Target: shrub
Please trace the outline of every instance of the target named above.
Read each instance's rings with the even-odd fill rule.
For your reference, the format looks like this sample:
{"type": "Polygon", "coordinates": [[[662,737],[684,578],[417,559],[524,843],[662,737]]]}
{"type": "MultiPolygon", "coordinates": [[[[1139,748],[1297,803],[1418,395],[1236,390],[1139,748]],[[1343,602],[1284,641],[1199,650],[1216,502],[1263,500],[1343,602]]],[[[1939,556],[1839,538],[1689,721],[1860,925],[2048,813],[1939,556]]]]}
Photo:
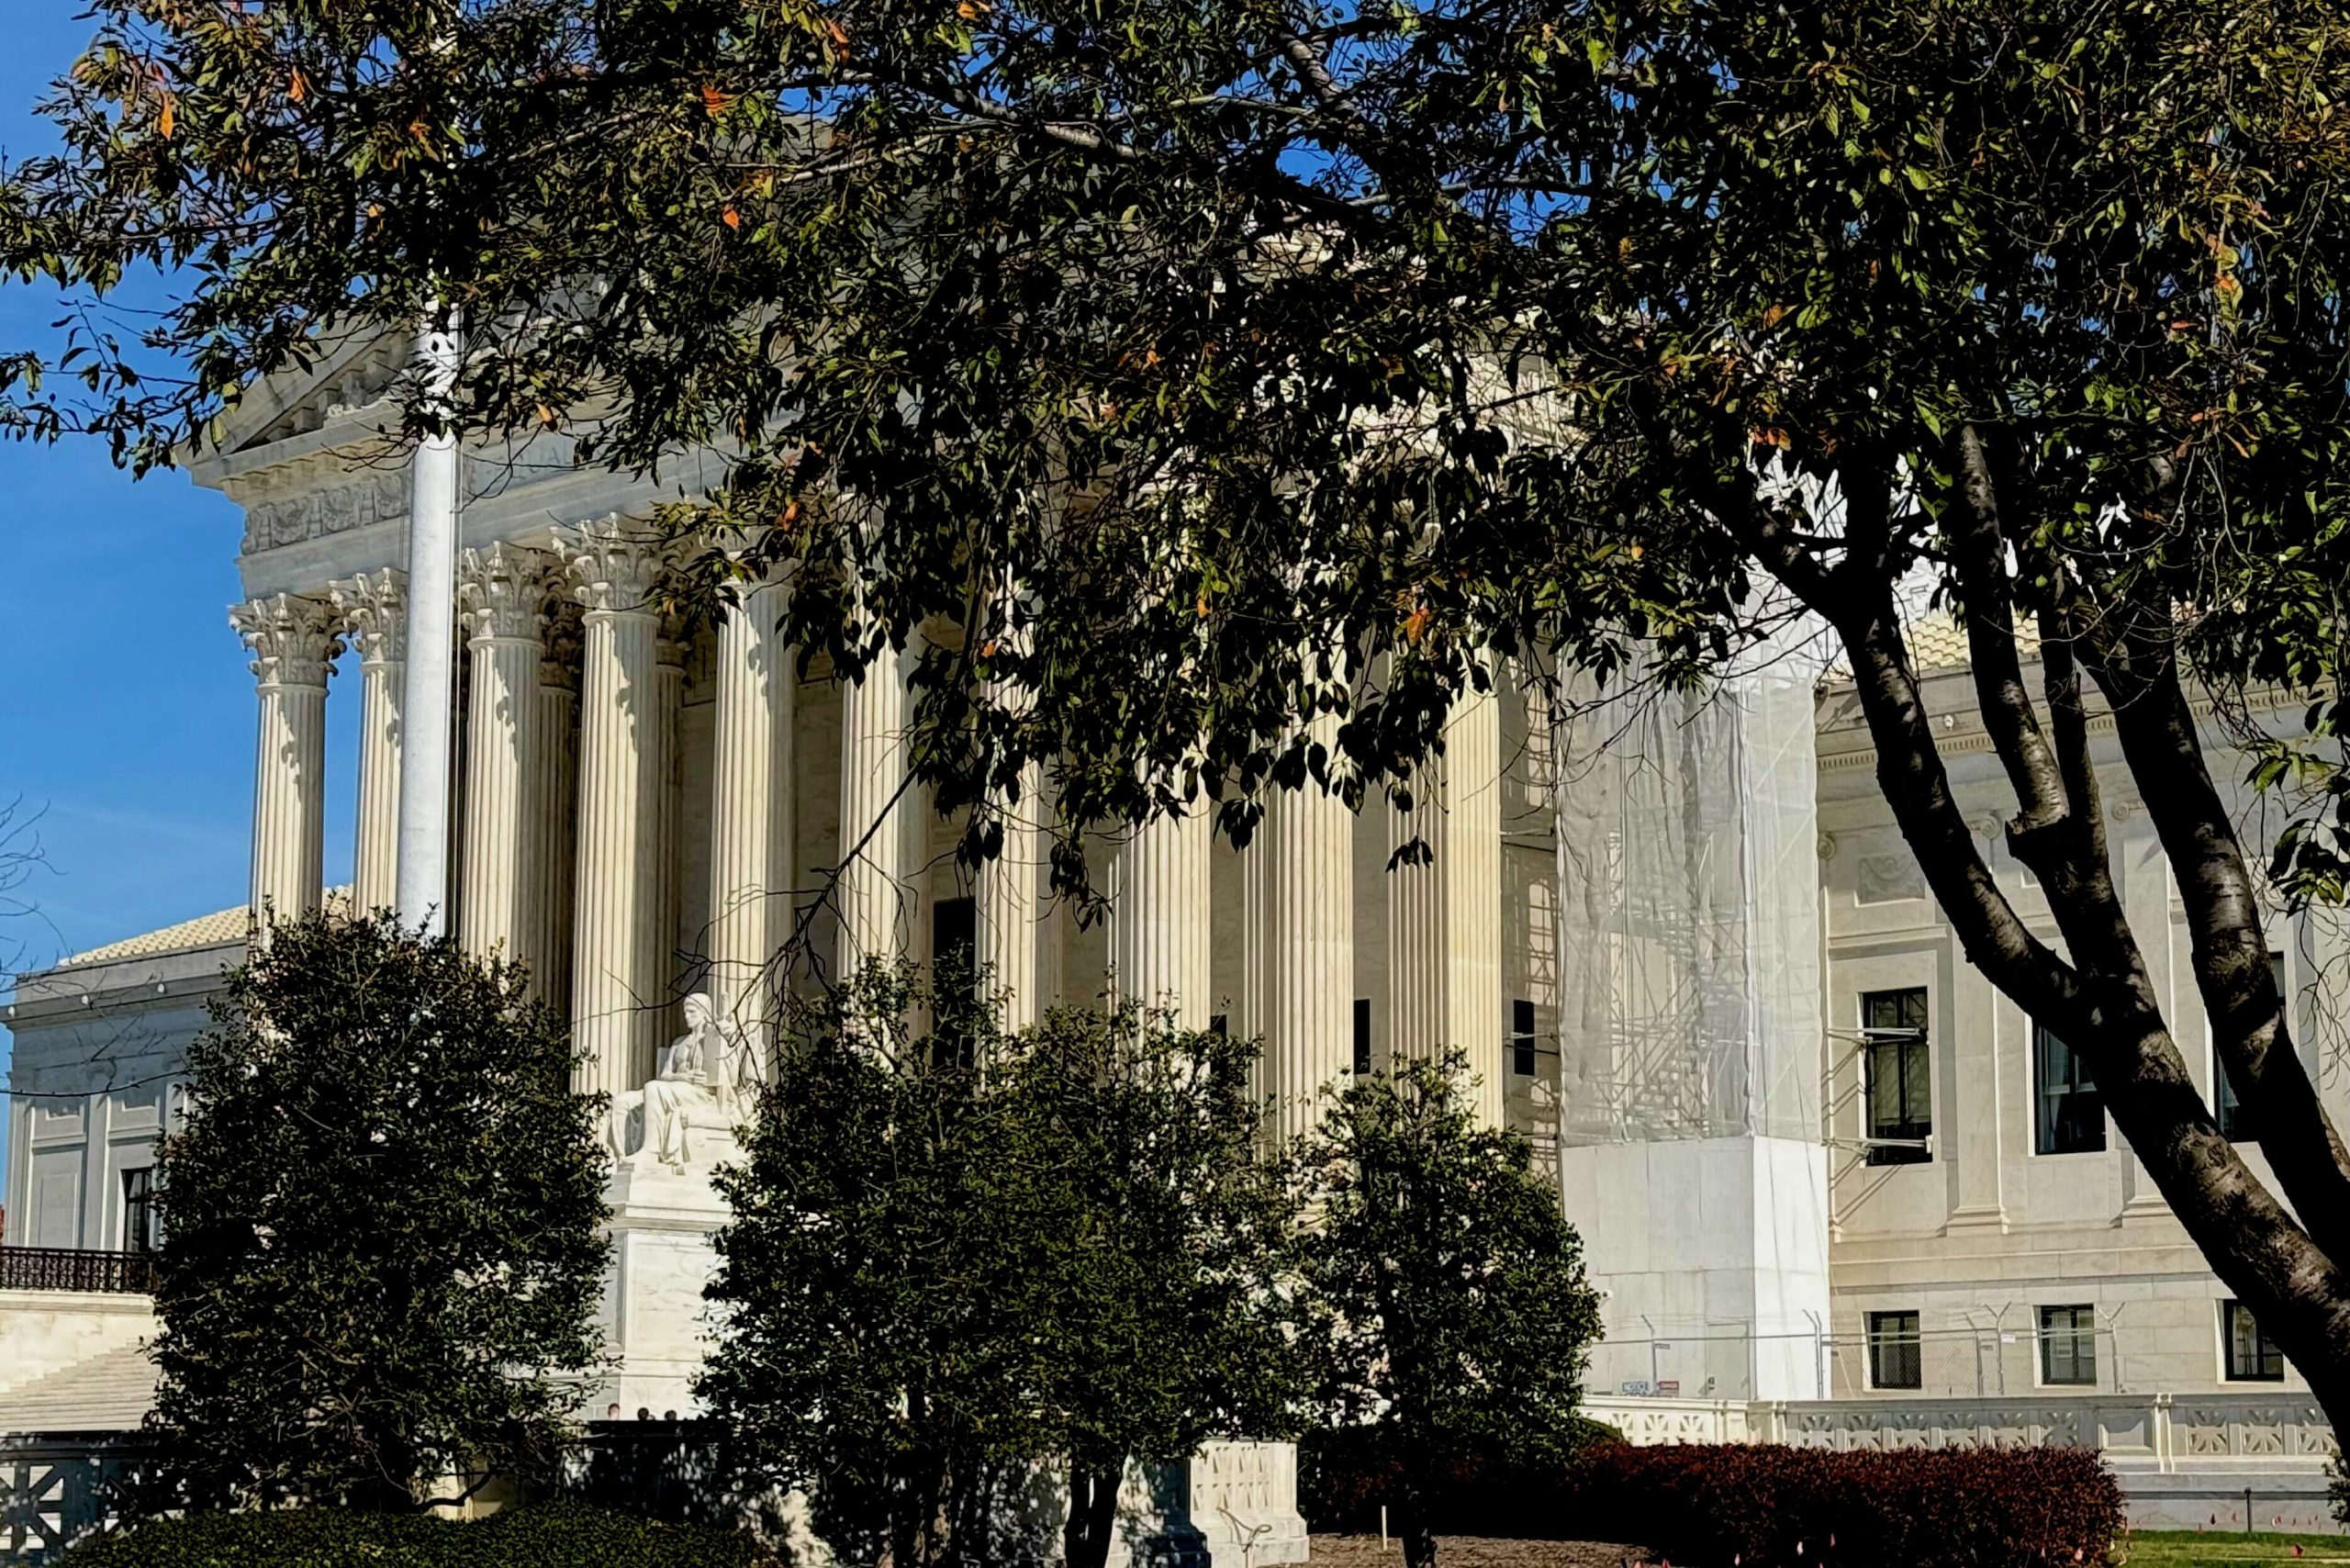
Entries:
{"type": "MultiPolygon", "coordinates": [[[[1571,1464],[1516,1462],[1490,1444],[1443,1463],[1430,1506],[1436,1532],[1526,1539],[1565,1539],[1579,1536],[1572,1505],[1572,1461],[1597,1448],[1624,1443],[1617,1428],[1587,1417],[1570,1417],[1565,1446],[1571,1464]]],[[[1312,1530],[1364,1533],[1379,1529],[1381,1507],[1401,1508],[1404,1478],[1402,1464],[1376,1426],[1309,1430],[1299,1441],[1299,1506],[1312,1530]]]]}
{"type": "Polygon", "coordinates": [[[159,1150],[155,1430],[183,1506],[196,1510],[345,1503],[405,1512],[433,1476],[463,1470],[528,1481],[545,1474],[587,1383],[601,1354],[597,1315],[609,1250],[596,1098],[573,1092],[574,1051],[560,1018],[532,995],[519,966],[475,958],[450,937],[423,938],[384,913],[360,921],[322,914],[275,924],[212,1001],[213,1025],[188,1049],[188,1114],[159,1150]]]}
{"type": "Polygon", "coordinates": [[[778,1561],[743,1535],[712,1528],[666,1525],[575,1506],[545,1504],[469,1522],[420,1515],[314,1509],[202,1514],[144,1523],[126,1531],[87,1541],[66,1553],[61,1568],[347,1568],[358,1562],[372,1568],[758,1568],[778,1561]]]}
{"type": "Polygon", "coordinates": [[[2100,1457],[2087,1450],[2057,1449],[1839,1452],[1761,1444],[1595,1450],[1579,1467],[1574,1512],[1583,1534],[1639,1542],[1671,1561],[1723,1568],[2022,1568],[2037,1564],[2100,1564],[2123,1522],[2121,1490],[2100,1457]]]}

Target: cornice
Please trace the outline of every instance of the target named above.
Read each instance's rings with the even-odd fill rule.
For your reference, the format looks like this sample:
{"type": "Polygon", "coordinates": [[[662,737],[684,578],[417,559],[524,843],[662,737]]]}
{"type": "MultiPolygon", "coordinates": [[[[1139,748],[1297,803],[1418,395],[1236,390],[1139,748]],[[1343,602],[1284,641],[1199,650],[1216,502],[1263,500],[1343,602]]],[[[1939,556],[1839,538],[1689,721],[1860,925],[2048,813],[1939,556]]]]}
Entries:
{"type": "MultiPolygon", "coordinates": [[[[1872,736],[1863,725],[1857,723],[1820,729],[1817,767],[1822,772],[1840,772],[1874,767],[1876,754],[1872,736]],[[1835,745],[1848,736],[1854,745],[1835,745]]],[[[1945,713],[1940,720],[1945,727],[1935,732],[1936,749],[1944,756],[1993,751],[1995,742],[1982,724],[1978,711],[1970,708],[1963,712],[1945,713]]],[[[2244,693],[2242,707],[2252,712],[2267,712],[2301,704],[2305,698],[2282,689],[2264,688],[2244,693]]],[[[2111,734],[2115,725],[2109,710],[2091,713],[2084,728],[2089,734],[2111,734]]],[[[2207,695],[2189,700],[2190,711],[2199,722],[2212,718],[2220,705],[2207,695]]]]}

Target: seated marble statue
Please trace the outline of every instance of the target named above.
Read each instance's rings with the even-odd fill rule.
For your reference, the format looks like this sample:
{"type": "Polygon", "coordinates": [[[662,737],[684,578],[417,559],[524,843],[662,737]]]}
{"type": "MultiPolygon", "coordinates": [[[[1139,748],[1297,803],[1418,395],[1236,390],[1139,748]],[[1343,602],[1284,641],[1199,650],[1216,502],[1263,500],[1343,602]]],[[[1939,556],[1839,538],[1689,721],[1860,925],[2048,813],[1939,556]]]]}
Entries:
{"type": "Polygon", "coordinates": [[[740,1026],[718,1020],[709,996],[697,991],[684,999],[685,1031],[662,1050],[655,1076],[642,1090],[620,1094],[612,1107],[610,1131],[611,1152],[625,1164],[641,1165],[648,1157],[673,1170],[709,1165],[738,1149],[734,1128],[749,1114],[755,1081],[755,1055],[740,1026]]]}

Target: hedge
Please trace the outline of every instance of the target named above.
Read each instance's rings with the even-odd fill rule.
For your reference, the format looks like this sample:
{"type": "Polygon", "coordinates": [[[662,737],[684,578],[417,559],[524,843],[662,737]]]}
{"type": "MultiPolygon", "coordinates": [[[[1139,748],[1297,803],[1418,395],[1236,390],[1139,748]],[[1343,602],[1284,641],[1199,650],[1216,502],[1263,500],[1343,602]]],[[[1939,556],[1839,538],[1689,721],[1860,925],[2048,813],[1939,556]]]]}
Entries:
{"type": "MultiPolygon", "coordinates": [[[[1581,1533],[1569,1528],[1570,1464],[1579,1454],[1624,1442],[1617,1429],[1595,1420],[1579,1417],[1563,1462],[1539,1464],[1515,1462],[1488,1448],[1456,1456],[1438,1465],[1431,1507],[1437,1532],[1523,1539],[1572,1539],[1581,1533]]],[[[1380,1529],[1382,1506],[1391,1508],[1389,1525],[1401,1528],[1404,1469],[1380,1427],[1365,1426],[1308,1431],[1299,1441],[1298,1506],[1312,1531],[1365,1533],[1380,1529]]]]}
{"type": "Polygon", "coordinates": [[[1638,1542],[1673,1562],[1710,1568],[2025,1568],[2102,1564],[2124,1521],[2121,1491],[2100,1456],[2082,1450],[2051,1449],[1840,1452],[1760,1444],[1611,1449],[1589,1453],[1578,1470],[1574,1511],[1582,1532],[1594,1538],[1638,1542]]]}
{"type": "Polygon", "coordinates": [[[661,1524],[581,1506],[555,1504],[506,1511],[479,1521],[314,1509],[234,1514],[209,1513],[147,1522],[76,1546],[61,1560],[62,1568],[761,1568],[777,1561],[742,1535],[716,1529],[661,1524]]]}

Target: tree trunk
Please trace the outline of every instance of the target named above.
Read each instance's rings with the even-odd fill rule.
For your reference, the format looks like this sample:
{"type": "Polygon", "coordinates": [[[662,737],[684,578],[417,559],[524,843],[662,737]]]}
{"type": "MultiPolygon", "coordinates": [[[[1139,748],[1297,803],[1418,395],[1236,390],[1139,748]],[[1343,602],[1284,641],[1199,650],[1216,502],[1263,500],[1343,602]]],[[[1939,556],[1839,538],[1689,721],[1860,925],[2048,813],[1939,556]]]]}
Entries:
{"type": "Polygon", "coordinates": [[[1113,1466],[1097,1468],[1080,1463],[1071,1464],[1069,1478],[1069,1509],[1064,1531],[1064,1568],[1105,1568],[1115,1530],[1117,1503],[1124,1469],[1122,1462],[1113,1466]]]}

